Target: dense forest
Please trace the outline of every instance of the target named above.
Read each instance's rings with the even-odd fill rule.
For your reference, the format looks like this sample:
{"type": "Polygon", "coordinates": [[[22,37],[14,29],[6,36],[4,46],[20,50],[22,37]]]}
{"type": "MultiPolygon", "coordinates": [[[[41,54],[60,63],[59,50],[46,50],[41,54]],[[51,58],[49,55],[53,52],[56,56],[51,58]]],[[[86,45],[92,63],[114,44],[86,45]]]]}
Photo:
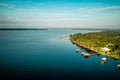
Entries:
{"type": "Polygon", "coordinates": [[[99,32],[83,33],[85,34],[79,33],[71,35],[70,34],[70,39],[72,43],[76,44],[83,47],[95,52],[97,52],[99,54],[103,54],[116,59],[120,59],[120,30],[109,30],[105,31],[99,32]]]}

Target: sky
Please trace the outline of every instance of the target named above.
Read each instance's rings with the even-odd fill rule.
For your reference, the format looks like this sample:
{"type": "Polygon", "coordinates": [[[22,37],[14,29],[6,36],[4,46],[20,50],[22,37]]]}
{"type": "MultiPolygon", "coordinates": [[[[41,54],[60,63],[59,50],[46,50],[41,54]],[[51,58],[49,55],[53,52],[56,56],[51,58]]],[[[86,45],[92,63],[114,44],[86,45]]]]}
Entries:
{"type": "Polygon", "coordinates": [[[120,28],[120,0],[0,0],[0,28],[104,28],[114,28],[116,29],[120,28]]]}

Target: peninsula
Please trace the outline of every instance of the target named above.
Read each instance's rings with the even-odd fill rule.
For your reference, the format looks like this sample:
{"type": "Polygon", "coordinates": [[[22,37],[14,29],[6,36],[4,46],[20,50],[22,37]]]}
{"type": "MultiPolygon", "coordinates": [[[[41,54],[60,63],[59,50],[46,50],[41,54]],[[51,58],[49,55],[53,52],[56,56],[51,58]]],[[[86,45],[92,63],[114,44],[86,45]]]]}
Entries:
{"type": "Polygon", "coordinates": [[[81,34],[83,33],[78,33],[71,35],[70,36],[70,40],[72,43],[84,48],[90,51],[96,52],[96,53],[108,56],[109,57],[116,59],[120,59],[120,30],[105,30],[107,31],[95,32],[85,33],[81,34]]]}

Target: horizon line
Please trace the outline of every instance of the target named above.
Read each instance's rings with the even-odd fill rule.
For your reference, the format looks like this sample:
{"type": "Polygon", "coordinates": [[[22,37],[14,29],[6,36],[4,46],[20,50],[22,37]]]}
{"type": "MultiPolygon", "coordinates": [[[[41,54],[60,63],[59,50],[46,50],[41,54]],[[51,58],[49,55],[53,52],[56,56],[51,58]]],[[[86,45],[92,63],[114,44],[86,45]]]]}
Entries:
{"type": "Polygon", "coordinates": [[[120,31],[120,28],[115,29],[117,28],[0,28],[0,30],[42,30],[55,29],[66,29],[79,30],[89,29],[96,30],[118,30],[119,29],[120,31]]]}

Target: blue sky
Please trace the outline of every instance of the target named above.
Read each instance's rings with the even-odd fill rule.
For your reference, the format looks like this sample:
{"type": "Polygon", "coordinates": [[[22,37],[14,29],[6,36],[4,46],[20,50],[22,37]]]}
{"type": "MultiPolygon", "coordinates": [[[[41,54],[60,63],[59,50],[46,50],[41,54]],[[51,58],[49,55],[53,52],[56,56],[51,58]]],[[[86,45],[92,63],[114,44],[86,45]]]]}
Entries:
{"type": "Polygon", "coordinates": [[[4,27],[27,28],[120,28],[120,0],[0,0],[0,28],[4,27]]]}

